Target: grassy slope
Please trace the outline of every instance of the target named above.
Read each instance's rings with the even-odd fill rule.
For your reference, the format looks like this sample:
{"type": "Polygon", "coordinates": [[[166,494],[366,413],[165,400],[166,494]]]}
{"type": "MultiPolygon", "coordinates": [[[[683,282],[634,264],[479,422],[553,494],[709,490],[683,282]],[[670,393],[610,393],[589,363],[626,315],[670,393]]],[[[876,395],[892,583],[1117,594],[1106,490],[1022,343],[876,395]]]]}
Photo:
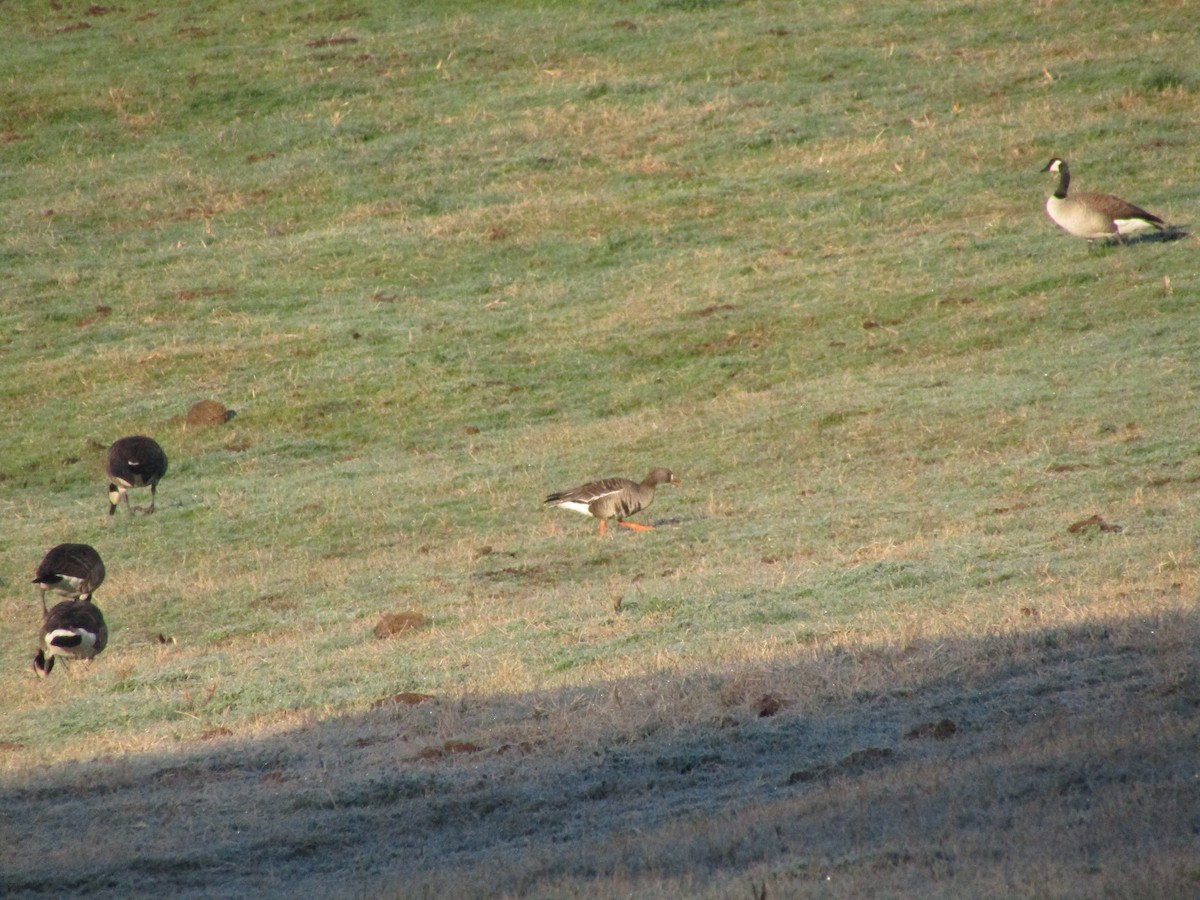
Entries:
{"type": "MultiPolygon", "coordinates": [[[[899,666],[918,684],[986,671],[998,636],[1030,654],[1045,634],[1154,633],[1163,617],[1187,635],[1195,589],[1198,345],[1191,310],[1200,290],[1194,238],[1096,250],[1056,232],[1039,209],[1050,184],[1036,170],[1054,153],[1070,158],[1079,188],[1117,191],[1172,221],[1188,223],[1198,174],[1192,130],[1200,87],[1179,63],[1196,55],[1185,7],[1095,4],[881,4],[816,11],[769,3],[391,5],[366,3],[180,6],[153,13],[21,6],[8,11],[17,40],[0,65],[5,284],[0,312],[1,611],[11,637],[0,645],[0,759],[16,791],[36,765],[130,751],[163,768],[210,751],[201,738],[268,743],[302,721],[352,722],[378,699],[409,689],[437,695],[441,711],[409,726],[429,740],[495,741],[472,704],[514,718],[512,740],[539,741],[538,705],[562,706],[551,743],[569,760],[612,738],[642,739],[621,715],[572,718],[572,694],[630,682],[634,723],[661,715],[655,686],[682,677],[751,723],[761,683],[808,717],[861,692],[883,694],[899,666]],[[98,595],[114,635],[103,658],[37,685],[26,672],[38,616],[26,582],[45,548],[65,539],[95,543],[111,573],[98,595]],[[543,493],[593,476],[641,473],[670,464],[686,487],[663,492],[647,518],[663,528],[598,542],[586,522],[537,508],[543,493]],[[130,431],[156,434],[173,459],[155,518],[105,521],[101,461],[108,441],[130,431]],[[240,411],[223,430],[186,429],[176,417],[209,395],[240,411]],[[414,637],[373,640],[380,613],[409,607],[434,621],[414,637]],[[1125,530],[1068,535],[1066,526],[1096,512],[1125,530]]],[[[1194,714],[1194,652],[1129,638],[1185,699],[1162,715],[1194,714]]],[[[704,697],[677,714],[680,729],[710,720],[704,697]]],[[[1167,860],[1158,890],[1190,877],[1167,860]]]]}

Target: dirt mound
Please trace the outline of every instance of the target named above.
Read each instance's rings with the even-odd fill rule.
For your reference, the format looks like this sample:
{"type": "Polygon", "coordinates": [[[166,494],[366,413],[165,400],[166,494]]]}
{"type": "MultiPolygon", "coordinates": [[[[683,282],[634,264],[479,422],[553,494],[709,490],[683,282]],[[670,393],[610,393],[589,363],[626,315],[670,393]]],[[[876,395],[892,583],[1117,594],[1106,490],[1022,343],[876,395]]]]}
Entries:
{"type": "Polygon", "coordinates": [[[218,425],[224,424],[234,417],[235,412],[227,408],[217,400],[207,399],[194,403],[189,409],[185,419],[187,425],[195,427],[218,425]]]}

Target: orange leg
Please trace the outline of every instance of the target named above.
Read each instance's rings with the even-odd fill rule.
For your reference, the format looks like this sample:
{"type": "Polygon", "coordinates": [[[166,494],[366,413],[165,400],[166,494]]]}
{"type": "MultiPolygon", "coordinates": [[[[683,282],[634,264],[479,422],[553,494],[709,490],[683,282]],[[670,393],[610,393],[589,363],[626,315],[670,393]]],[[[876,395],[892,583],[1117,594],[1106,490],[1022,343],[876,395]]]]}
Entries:
{"type": "Polygon", "coordinates": [[[601,518],[599,526],[599,536],[602,537],[605,535],[606,529],[606,520],[601,518]]]}
{"type": "Polygon", "coordinates": [[[653,526],[622,521],[618,521],[618,525],[637,531],[642,531],[653,530],[653,526]]]}

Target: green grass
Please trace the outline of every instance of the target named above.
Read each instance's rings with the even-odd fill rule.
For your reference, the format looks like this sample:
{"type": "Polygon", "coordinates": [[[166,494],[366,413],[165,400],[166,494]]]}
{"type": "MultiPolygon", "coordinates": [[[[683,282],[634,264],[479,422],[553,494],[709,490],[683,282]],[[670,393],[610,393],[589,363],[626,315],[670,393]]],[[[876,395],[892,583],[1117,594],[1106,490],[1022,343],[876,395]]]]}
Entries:
{"type": "MultiPolygon", "coordinates": [[[[970,867],[1007,808],[967,821],[955,871],[896,845],[908,793],[939,790],[929,767],[1023,783],[1018,751],[1046,736],[1015,710],[1039,659],[1081,659],[1109,633],[1127,638],[1147,695],[1124,702],[1100,674],[1060,720],[1063,751],[1109,759],[1106,730],[1136,733],[1161,713],[1180,746],[1196,701],[1194,642],[1156,643],[1164,625],[1194,637],[1200,352],[1193,313],[1200,289],[1195,237],[1094,248],[1058,232],[1043,212],[1048,157],[1068,157],[1078,189],[1115,192],[1182,226],[1194,226],[1196,81],[1183,63],[1199,50],[1185,8],[1168,5],[883,3],[812,8],[777,2],[380,3],[130,8],[20,3],[6,9],[9,43],[0,67],[0,418],[0,608],[9,634],[0,646],[0,767],[10,800],[73,785],[72,767],[174,785],[164,774],[196,766],[290,824],[296,854],[250,889],[273,895],[339,865],[335,808],[408,816],[412,798],[466,791],[474,765],[502,786],[481,805],[510,803],[551,831],[610,797],[620,774],[585,771],[592,753],[675,760],[691,774],[714,768],[712,742],[739,728],[754,759],[789,759],[769,735],[778,719],[813,772],[893,743],[907,768],[888,778],[845,766],[847,782],[751,808],[667,786],[658,809],[614,806],[557,861],[508,845],[495,883],[483,871],[486,839],[385,857],[360,870],[361,890],[609,896],[728,896],[753,880],[787,893],[861,894],[1122,894],[1121,854],[1148,851],[1109,822],[1086,869],[1058,866],[1064,848],[1042,836],[1069,821],[1007,797],[1032,838],[970,867]],[[110,573],[97,595],[112,634],[104,655],[37,683],[28,669],[40,616],[29,579],[46,549],[68,539],[96,545],[110,573]],[[597,539],[593,522],[541,507],[544,494],[599,476],[639,477],[661,464],[682,478],[639,517],[658,529],[597,539]],[[103,450],[127,433],[154,434],[172,459],[154,517],[105,517],[103,450]],[[942,760],[899,739],[928,694],[981,742],[1014,715],[1013,759],[986,741],[942,760]],[[770,836],[789,819],[816,824],[848,795],[873,798],[892,836],[850,828],[806,857],[770,836]],[[585,801],[544,820],[503,767],[519,747],[534,782],[585,801]],[[181,416],[209,396],[239,412],[225,427],[190,429],[181,416]],[[419,610],[430,624],[386,641],[372,635],[381,614],[419,610]],[[891,739],[853,711],[902,702],[891,739]],[[434,706],[374,707],[403,690],[435,695],[434,706]],[[1098,512],[1122,531],[1067,533],[1068,526],[1098,512]],[[225,752],[267,762],[222,776],[225,752]],[[1024,853],[1035,853],[1028,881],[1003,881],[1024,853]],[[755,703],[778,693],[784,710],[759,722],[755,703]],[[630,849],[637,816],[647,817],[644,856],[630,849]],[[447,740],[477,744],[483,755],[444,749],[447,740]],[[459,859],[460,881],[437,867],[459,859]]],[[[256,849],[205,818],[212,835],[187,858],[167,828],[153,851],[189,873],[173,884],[124,837],[105,838],[112,859],[142,860],[119,891],[195,889],[256,849]]],[[[62,839],[55,812],[11,835],[8,891],[56,891],[34,859],[62,839]]],[[[1194,893],[1197,872],[1163,849],[1146,872],[1147,894],[1194,893]]],[[[189,803],[186,794],[148,799],[139,821],[189,803]]],[[[438,835],[470,812],[427,809],[438,835]]],[[[926,821],[919,832],[938,848],[952,831],[926,821]]],[[[90,855],[78,866],[117,878],[90,855]]],[[[1113,793],[1118,811],[1145,800],[1113,793]]],[[[1076,690],[1065,673],[1046,690],[1076,690]]]]}

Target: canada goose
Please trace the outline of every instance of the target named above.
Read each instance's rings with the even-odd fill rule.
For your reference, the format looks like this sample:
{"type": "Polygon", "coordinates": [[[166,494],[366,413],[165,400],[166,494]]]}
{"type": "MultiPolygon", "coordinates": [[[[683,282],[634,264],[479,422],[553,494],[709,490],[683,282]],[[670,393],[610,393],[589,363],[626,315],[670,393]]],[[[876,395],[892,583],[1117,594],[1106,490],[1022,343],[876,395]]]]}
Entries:
{"type": "Polygon", "coordinates": [[[157,442],[146,436],[130,436],[116,440],[109,449],[107,460],[107,474],[111,480],[108,488],[110,504],[109,515],[114,514],[118,503],[123,501],[131,513],[127,492],[129,488],[149,486],[151,491],[151,503],[146,513],[154,513],[157,484],[168,470],[168,461],[164,452],[157,442]]]}
{"type": "Polygon", "coordinates": [[[1070,234],[1091,240],[1113,236],[1122,241],[1124,236],[1152,228],[1162,230],[1166,224],[1162,219],[1120,198],[1106,194],[1078,192],[1068,197],[1070,175],[1067,162],[1057,157],[1051,159],[1042,171],[1060,174],[1056,190],[1046,203],[1047,213],[1054,222],[1070,234]]]}
{"type": "Polygon", "coordinates": [[[645,477],[640,484],[624,478],[609,478],[588,483],[574,489],[550,494],[544,502],[600,519],[599,534],[604,536],[608,519],[615,518],[618,525],[634,530],[651,530],[653,526],[638,524],[622,521],[649,506],[653,500],[656,486],[662,484],[680,485],[671,472],[665,468],[656,468],[645,477]]]}
{"type": "Polygon", "coordinates": [[[51,674],[56,656],[77,659],[92,659],[105,648],[107,640],[107,629],[100,609],[89,601],[65,600],[44,612],[37,653],[33,661],[34,670],[41,678],[51,674]]]}
{"type": "Polygon", "coordinates": [[[87,601],[91,599],[92,592],[100,586],[106,574],[102,559],[94,548],[86,544],[65,543],[56,546],[47,552],[37,570],[33,583],[41,592],[43,609],[45,610],[45,594],[49,589],[79,600],[87,601]]]}

